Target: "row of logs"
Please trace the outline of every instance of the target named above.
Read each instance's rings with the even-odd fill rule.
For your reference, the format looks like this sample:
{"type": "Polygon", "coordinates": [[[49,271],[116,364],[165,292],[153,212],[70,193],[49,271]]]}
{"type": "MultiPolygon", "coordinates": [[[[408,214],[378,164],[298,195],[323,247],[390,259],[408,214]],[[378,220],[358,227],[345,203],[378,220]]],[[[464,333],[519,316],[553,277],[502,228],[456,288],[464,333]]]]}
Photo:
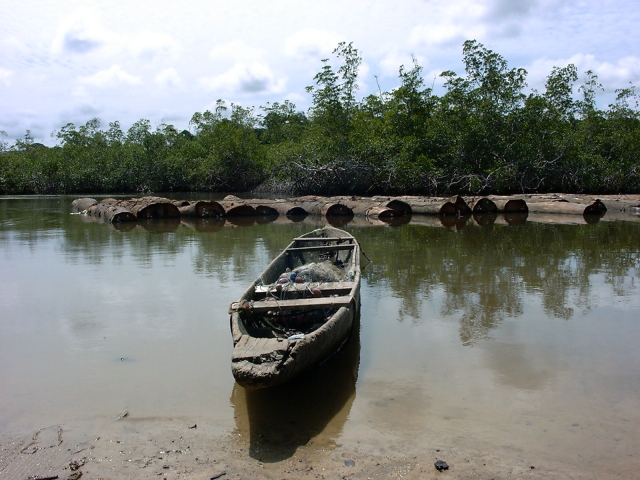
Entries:
{"type": "Polygon", "coordinates": [[[413,214],[461,217],[473,214],[490,213],[554,213],[603,216],[607,209],[603,202],[599,200],[570,202],[566,200],[538,198],[528,202],[520,198],[494,196],[465,199],[461,197],[447,198],[409,196],[397,197],[331,197],[309,196],[287,199],[242,199],[230,195],[221,200],[176,201],[161,197],[147,197],[124,199],[107,198],[100,201],[90,198],[82,198],[72,201],[73,210],[102,218],[108,222],[134,222],[141,219],[191,217],[202,218],[243,217],[279,217],[298,218],[310,215],[329,217],[348,217],[359,216],[391,222],[395,218],[413,214]]]}

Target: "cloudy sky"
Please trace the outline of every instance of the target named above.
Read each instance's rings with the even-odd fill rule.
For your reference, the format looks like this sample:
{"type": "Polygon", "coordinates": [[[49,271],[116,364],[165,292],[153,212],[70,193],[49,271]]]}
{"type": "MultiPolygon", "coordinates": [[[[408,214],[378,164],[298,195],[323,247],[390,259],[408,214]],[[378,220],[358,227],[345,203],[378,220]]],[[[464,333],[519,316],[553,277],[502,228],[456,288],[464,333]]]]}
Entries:
{"type": "Polygon", "coordinates": [[[410,65],[413,54],[424,68],[427,84],[439,87],[438,73],[448,69],[464,74],[461,58],[462,42],[474,38],[505,57],[511,66],[527,68],[529,86],[540,89],[552,67],[574,63],[581,73],[591,68],[610,93],[600,99],[605,107],[614,89],[640,83],[640,0],[311,0],[192,0],[188,2],[129,0],[94,1],[90,0],[3,0],[0,30],[0,130],[7,132],[10,143],[30,129],[37,141],[54,145],[50,133],[71,121],[77,125],[98,117],[106,129],[108,122],[119,120],[124,128],[145,117],[154,125],[166,122],[185,129],[193,113],[212,109],[219,98],[248,107],[289,99],[304,111],[311,103],[305,88],[339,41],[352,42],[362,55],[360,95],[377,92],[376,77],[384,91],[396,87],[399,65],[410,65]]]}

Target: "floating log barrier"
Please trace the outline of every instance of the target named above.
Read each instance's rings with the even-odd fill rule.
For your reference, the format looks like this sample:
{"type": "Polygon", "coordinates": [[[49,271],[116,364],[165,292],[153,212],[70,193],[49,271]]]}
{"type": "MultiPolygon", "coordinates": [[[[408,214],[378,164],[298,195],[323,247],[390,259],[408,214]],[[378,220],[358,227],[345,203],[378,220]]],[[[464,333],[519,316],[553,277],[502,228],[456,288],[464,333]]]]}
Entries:
{"type": "Polygon", "coordinates": [[[84,211],[91,207],[91,206],[95,205],[99,202],[98,201],[92,198],[83,198],[75,199],[72,203],[72,209],[75,211],[84,211]]]}
{"type": "MultiPolygon", "coordinates": [[[[412,222],[412,215],[429,215],[441,217],[438,223],[451,228],[461,228],[473,212],[474,222],[480,225],[490,225],[494,223],[496,213],[504,213],[504,221],[501,216],[498,223],[518,224],[526,221],[528,211],[544,214],[584,215],[584,221],[596,221],[607,212],[607,206],[600,200],[593,197],[559,194],[506,196],[434,198],[413,196],[391,197],[382,196],[370,197],[342,196],[334,197],[309,196],[285,199],[256,199],[246,200],[230,195],[221,200],[174,201],[160,197],[148,197],[125,199],[106,198],[98,202],[92,198],[79,198],[72,202],[72,209],[89,213],[90,217],[109,223],[122,223],[151,218],[228,218],[235,226],[276,221],[302,221],[309,215],[331,225],[342,226],[353,222],[355,217],[367,219],[364,224],[392,225],[412,222]]],[[[614,211],[628,211],[640,204],[634,200],[606,197],[614,211]]],[[[174,224],[164,229],[170,231],[174,224]]]]}
{"type": "Polygon", "coordinates": [[[176,218],[180,217],[180,210],[168,199],[160,197],[143,197],[138,199],[133,199],[126,201],[118,202],[120,206],[130,207],[131,212],[135,215],[137,219],[168,218],[176,218]]]}
{"type": "Polygon", "coordinates": [[[457,215],[458,210],[453,202],[446,199],[438,198],[412,197],[401,197],[401,201],[405,202],[410,205],[411,209],[414,214],[437,215],[457,215]]]}
{"type": "Polygon", "coordinates": [[[221,201],[218,203],[224,208],[224,217],[244,217],[255,216],[256,212],[255,208],[246,201],[232,195],[228,195],[221,201]]]}
{"type": "Polygon", "coordinates": [[[493,201],[486,197],[482,197],[475,202],[472,208],[472,212],[475,214],[494,214],[498,212],[498,207],[493,201]]]}
{"type": "Polygon", "coordinates": [[[573,203],[563,200],[559,201],[547,202],[536,202],[530,203],[529,212],[534,213],[553,213],[560,214],[581,215],[602,216],[606,211],[606,207],[600,200],[596,200],[592,203],[588,205],[573,203]]]}
{"type": "Polygon", "coordinates": [[[299,221],[306,217],[308,213],[301,207],[293,203],[282,201],[276,201],[271,205],[279,214],[291,219],[296,219],[293,221],[299,221]]]}
{"type": "Polygon", "coordinates": [[[468,216],[472,215],[472,210],[461,196],[458,195],[450,200],[454,205],[456,209],[456,214],[461,217],[468,216]]]}
{"type": "Polygon", "coordinates": [[[127,222],[136,222],[136,217],[129,209],[119,205],[118,201],[112,198],[103,200],[103,202],[91,206],[86,210],[90,215],[101,218],[105,221],[112,223],[127,222]]]}
{"type": "Polygon", "coordinates": [[[126,208],[115,205],[111,205],[104,213],[104,219],[109,222],[113,223],[128,222],[135,222],[136,218],[134,214],[126,208]]]}
{"type": "Polygon", "coordinates": [[[220,217],[224,216],[225,212],[224,208],[217,202],[208,200],[186,201],[175,201],[172,203],[178,207],[181,217],[196,217],[201,218],[220,217]]]}
{"type": "Polygon", "coordinates": [[[257,216],[262,217],[273,217],[278,218],[279,214],[278,210],[269,205],[266,205],[262,203],[261,204],[253,205],[257,216]]]}
{"type": "Polygon", "coordinates": [[[318,215],[328,217],[342,217],[353,218],[354,214],[353,210],[343,203],[337,198],[310,196],[306,196],[290,200],[297,204],[309,214],[314,215],[318,215]]]}
{"type": "Polygon", "coordinates": [[[526,201],[522,199],[517,199],[506,197],[493,197],[493,196],[489,199],[496,205],[496,211],[500,213],[525,213],[529,211],[526,201]]]}

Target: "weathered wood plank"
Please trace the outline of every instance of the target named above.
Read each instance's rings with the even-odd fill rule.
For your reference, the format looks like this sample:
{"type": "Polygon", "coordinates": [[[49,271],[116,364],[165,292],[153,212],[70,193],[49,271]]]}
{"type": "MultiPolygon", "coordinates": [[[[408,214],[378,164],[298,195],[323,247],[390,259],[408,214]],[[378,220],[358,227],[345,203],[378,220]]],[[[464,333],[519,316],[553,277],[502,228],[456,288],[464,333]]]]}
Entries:
{"type": "Polygon", "coordinates": [[[356,240],[352,237],[298,237],[293,240],[298,241],[350,241],[356,240]]]}
{"type": "Polygon", "coordinates": [[[330,308],[349,307],[352,300],[352,296],[339,296],[337,297],[330,297],[303,299],[289,300],[264,301],[254,302],[252,308],[253,312],[263,312],[273,310],[283,309],[292,310],[310,310],[330,308]]]}
{"type": "Polygon", "coordinates": [[[326,251],[343,250],[347,250],[355,248],[355,244],[346,244],[344,245],[323,245],[317,246],[297,247],[287,248],[286,251],[289,252],[294,252],[315,251],[326,251]]]}

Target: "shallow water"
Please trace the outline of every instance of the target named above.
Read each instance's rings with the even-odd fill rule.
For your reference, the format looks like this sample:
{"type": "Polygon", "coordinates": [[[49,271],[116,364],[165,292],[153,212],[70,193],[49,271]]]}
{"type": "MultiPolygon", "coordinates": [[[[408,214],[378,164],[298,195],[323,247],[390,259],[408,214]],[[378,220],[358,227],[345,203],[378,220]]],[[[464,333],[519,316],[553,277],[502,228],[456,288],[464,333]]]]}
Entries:
{"type": "Polygon", "coordinates": [[[480,451],[507,449],[587,467],[632,462],[640,441],[640,298],[636,285],[640,271],[640,224],[602,221],[594,224],[551,225],[529,221],[513,226],[501,220],[482,228],[473,220],[446,228],[424,217],[396,227],[370,226],[360,219],[343,227],[355,235],[373,262],[364,269],[360,326],[347,349],[306,380],[268,392],[247,392],[235,384],[230,372],[231,344],[227,308],[292,238],[312,229],[320,220],[255,222],[242,225],[220,222],[154,222],[120,230],[70,213],[71,197],[0,198],[0,433],[4,436],[26,434],[52,425],[112,418],[127,410],[131,419],[178,419],[249,437],[252,457],[268,462],[283,460],[311,441],[324,448],[338,443],[367,442],[379,448],[390,442],[448,442],[480,451]]]}

